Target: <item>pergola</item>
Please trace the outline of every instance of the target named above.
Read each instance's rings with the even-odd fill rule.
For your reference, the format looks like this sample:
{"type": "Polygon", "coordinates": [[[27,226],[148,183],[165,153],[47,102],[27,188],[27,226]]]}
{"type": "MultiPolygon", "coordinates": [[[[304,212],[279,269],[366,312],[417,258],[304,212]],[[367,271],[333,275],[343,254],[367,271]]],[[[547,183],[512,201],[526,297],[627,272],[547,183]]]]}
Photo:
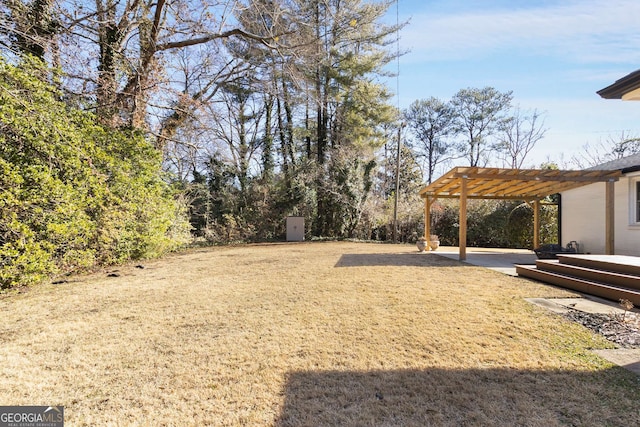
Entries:
{"type": "Polygon", "coordinates": [[[432,183],[420,190],[419,194],[425,201],[425,237],[430,236],[430,211],[432,203],[439,198],[459,198],[459,260],[466,260],[467,214],[467,199],[511,199],[533,202],[534,214],[534,248],[540,245],[540,201],[550,195],[597,182],[605,182],[605,202],[606,209],[605,222],[606,254],[614,254],[614,184],[622,174],[620,170],[560,170],[516,169],[469,167],[455,167],[432,183]]]}

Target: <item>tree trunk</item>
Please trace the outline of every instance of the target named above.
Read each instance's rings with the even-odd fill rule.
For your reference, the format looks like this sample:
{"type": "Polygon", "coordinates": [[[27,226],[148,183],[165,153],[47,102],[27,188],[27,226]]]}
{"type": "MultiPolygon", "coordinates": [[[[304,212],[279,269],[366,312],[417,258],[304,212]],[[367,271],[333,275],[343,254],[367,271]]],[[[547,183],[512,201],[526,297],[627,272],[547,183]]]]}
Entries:
{"type": "Polygon", "coordinates": [[[118,114],[117,97],[118,90],[116,78],[116,58],[120,50],[122,39],[122,34],[116,21],[116,8],[113,0],[106,0],[106,4],[99,0],[97,2],[97,15],[99,20],[98,37],[100,54],[98,68],[97,97],[97,114],[102,122],[110,126],[117,126],[116,122],[118,114]]]}
{"type": "Polygon", "coordinates": [[[273,96],[269,95],[265,99],[265,121],[264,140],[262,156],[263,170],[263,180],[268,183],[272,180],[274,169],[273,152],[272,154],[273,146],[272,123],[273,105],[273,96]]]}

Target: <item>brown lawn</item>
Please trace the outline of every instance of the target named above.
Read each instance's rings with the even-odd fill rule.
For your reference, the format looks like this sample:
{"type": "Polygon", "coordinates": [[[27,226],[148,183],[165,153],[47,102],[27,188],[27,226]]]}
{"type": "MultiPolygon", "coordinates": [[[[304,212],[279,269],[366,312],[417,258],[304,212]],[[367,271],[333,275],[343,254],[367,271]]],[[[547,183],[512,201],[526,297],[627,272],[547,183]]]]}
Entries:
{"type": "Polygon", "coordinates": [[[346,243],[305,243],[231,247],[197,250],[146,263],[144,269],[121,267],[117,277],[107,277],[107,272],[70,278],[68,283],[36,287],[25,293],[0,297],[0,405],[65,405],[66,425],[269,426],[468,426],[640,425],[640,384],[638,377],[593,355],[588,349],[612,346],[583,328],[524,301],[525,297],[567,297],[570,292],[449,260],[432,253],[418,254],[413,246],[346,243]]]}

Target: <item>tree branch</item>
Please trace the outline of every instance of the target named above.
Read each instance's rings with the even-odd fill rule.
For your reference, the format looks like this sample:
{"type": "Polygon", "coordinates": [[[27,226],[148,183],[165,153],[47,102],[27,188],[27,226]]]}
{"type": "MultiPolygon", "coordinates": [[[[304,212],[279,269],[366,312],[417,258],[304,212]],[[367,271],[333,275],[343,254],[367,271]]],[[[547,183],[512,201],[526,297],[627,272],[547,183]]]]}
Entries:
{"type": "Polygon", "coordinates": [[[191,46],[205,43],[222,38],[228,38],[232,36],[238,36],[252,40],[257,41],[270,48],[275,48],[275,46],[268,43],[268,40],[274,40],[275,36],[264,37],[249,33],[243,30],[237,28],[220,33],[212,34],[198,38],[189,39],[178,41],[165,43],[157,45],[156,50],[161,51],[191,46]]]}

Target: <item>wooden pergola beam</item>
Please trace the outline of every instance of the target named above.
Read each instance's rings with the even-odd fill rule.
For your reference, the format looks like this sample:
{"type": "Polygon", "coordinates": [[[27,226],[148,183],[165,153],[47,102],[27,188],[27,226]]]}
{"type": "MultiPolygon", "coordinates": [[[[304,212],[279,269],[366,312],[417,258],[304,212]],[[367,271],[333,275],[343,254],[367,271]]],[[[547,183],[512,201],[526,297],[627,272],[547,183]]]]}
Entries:
{"type": "MultiPolygon", "coordinates": [[[[505,196],[490,196],[469,194],[469,191],[467,191],[467,199],[486,199],[493,200],[491,199],[504,200],[509,200],[532,201],[542,196],[538,195],[527,195],[505,196]]],[[[460,197],[459,193],[451,195],[446,194],[442,195],[438,195],[437,198],[450,199],[456,199],[460,197]]],[[[431,195],[425,196],[422,198],[431,197],[435,197],[431,195]]]]}
{"type": "Polygon", "coordinates": [[[508,175],[500,174],[478,173],[471,173],[459,172],[452,175],[454,177],[458,177],[465,176],[469,179],[476,179],[498,181],[503,180],[507,181],[511,180],[515,181],[556,182],[600,182],[603,180],[601,176],[591,176],[587,174],[577,174],[573,175],[569,174],[565,175],[557,175],[549,176],[544,174],[538,175],[508,175]]]}
{"type": "MultiPolygon", "coordinates": [[[[432,183],[420,190],[419,195],[425,199],[446,198],[460,198],[459,236],[460,244],[460,260],[466,259],[467,199],[496,199],[521,200],[534,203],[534,209],[539,210],[540,200],[549,195],[591,184],[597,182],[607,182],[607,199],[606,240],[607,253],[614,253],[614,229],[613,192],[614,184],[622,175],[621,170],[550,170],[465,167],[455,167],[432,183]]],[[[534,244],[539,247],[540,233],[540,220],[538,212],[538,219],[534,218],[535,225],[534,244]]],[[[430,230],[425,224],[425,233],[430,230]]]]}
{"type": "Polygon", "coordinates": [[[458,179],[455,179],[450,182],[441,186],[435,194],[436,195],[440,195],[438,194],[447,190],[452,187],[455,187],[457,184],[458,179]]]}

